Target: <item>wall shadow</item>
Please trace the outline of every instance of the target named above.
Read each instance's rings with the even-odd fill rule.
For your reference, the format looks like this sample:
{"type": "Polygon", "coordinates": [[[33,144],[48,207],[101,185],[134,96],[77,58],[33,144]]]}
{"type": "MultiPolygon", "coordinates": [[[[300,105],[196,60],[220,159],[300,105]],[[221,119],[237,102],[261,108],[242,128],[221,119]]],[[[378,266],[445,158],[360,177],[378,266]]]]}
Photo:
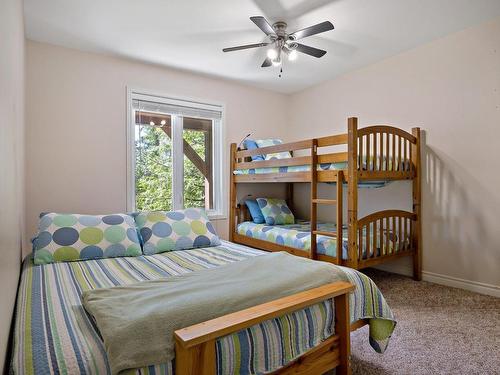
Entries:
{"type": "Polygon", "coordinates": [[[496,199],[484,186],[484,181],[479,181],[457,161],[435,148],[427,144],[427,133],[422,131],[422,186],[423,248],[424,270],[470,280],[483,280],[482,274],[495,275],[498,271],[498,265],[500,261],[500,246],[494,232],[495,227],[493,214],[498,206],[496,199]]]}

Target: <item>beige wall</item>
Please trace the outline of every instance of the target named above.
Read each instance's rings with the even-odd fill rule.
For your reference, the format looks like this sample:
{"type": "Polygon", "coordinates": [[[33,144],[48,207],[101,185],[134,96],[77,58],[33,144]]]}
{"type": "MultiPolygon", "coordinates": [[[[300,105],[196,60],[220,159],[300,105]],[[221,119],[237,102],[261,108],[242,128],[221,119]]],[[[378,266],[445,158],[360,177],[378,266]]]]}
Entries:
{"type": "MultiPolygon", "coordinates": [[[[425,141],[423,147],[423,236],[424,240],[423,261],[424,277],[430,280],[460,284],[461,280],[472,281],[470,285],[489,288],[492,293],[500,292],[500,245],[499,234],[500,192],[500,176],[498,164],[500,152],[500,19],[454,34],[293,95],[289,103],[290,112],[288,133],[290,140],[303,138],[307,128],[307,137],[346,132],[346,119],[350,116],[359,116],[360,126],[377,123],[394,124],[407,130],[416,125],[425,130],[425,141]]],[[[366,213],[385,204],[404,206],[411,189],[392,186],[376,191],[363,191],[360,195],[362,210],[366,213]]]]}
{"type": "MultiPolygon", "coordinates": [[[[226,103],[226,144],[239,141],[246,134],[253,132],[255,136],[266,137],[281,136],[285,125],[285,104],[286,96],[233,83],[155,66],[28,41],[27,46],[27,162],[26,201],[27,238],[35,233],[38,214],[43,211],[54,211],[92,213],[121,212],[126,211],[126,85],[172,95],[191,97],[226,103]]],[[[217,230],[226,237],[227,225],[226,220],[217,221],[217,230]]]]}
{"type": "MultiPolygon", "coordinates": [[[[496,173],[500,127],[500,19],[449,36],[291,96],[277,94],[232,83],[154,66],[32,42],[27,43],[27,177],[26,238],[34,234],[38,212],[48,210],[99,213],[126,210],[126,85],[182,96],[191,96],[226,103],[227,144],[252,131],[257,136],[270,137],[275,136],[291,140],[346,131],[346,117],[359,116],[360,124],[391,123],[409,130],[414,125],[425,129],[423,194],[424,204],[424,278],[435,281],[466,282],[500,291],[500,247],[496,234],[497,224],[495,214],[500,211],[500,174],[496,173]]],[[[410,186],[402,181],[379,190],[361,191],[361,214],[388,207],[409,209],[410,186]]],[[[220,232],[226,235],[227,221],[217,223],[220,232]]],[[[297,199],[297,209],[307,215],[307,208],[297,199]]],[[[394,266],[404,271],[409,264],[401,262],[394,266]]],[[[297,187],[298,193],[306,193],[304,187],[297,187]]]]}
{"type": "Polygon", "coordinates": [[[18,0],[7,0],[1,2],[0,13],[0,200],[1,204],[0,213],[0,251],[1,255],[0,270],[0,369],[7,365],[6,358],[6,352],[19,275],[21,255],[21,241],[23,221],[24,201],[23,183],[24,175],[24,46],[24,28],[22,12],[22,2],[18,0]]]}

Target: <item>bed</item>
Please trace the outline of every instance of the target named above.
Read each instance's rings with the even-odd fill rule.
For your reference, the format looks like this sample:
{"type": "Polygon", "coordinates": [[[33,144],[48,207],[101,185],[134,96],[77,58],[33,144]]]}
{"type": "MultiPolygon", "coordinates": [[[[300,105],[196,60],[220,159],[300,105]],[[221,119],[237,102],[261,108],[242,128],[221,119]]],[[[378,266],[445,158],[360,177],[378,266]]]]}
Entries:
{"type": "Polygon", "coordinates": [[[413,257],[413,275],[416,280],[421,280],[421,246],[422,242],[421,219],[421,173],[420,128],[413,128],[411,134],[395,126],[375,125],[358,128],[358,118],[352,117],[347,120],[347,132],[285,143],[275,140],[271,146],[267,146],[268,140],[256,140],[264,146],[242,149],[236,144],[232,144],[230,156],[229,237],[231,241],[269,251],[286,251],[293,254],[358,269],[370,267],[402,257],[413,257]],[[263,228],[247,223],[241,198],[238,194],[238,187],[242,184],[250,184],[283,183],[286,187],[286,201],[293,213],[294,185],[298,183],[309,184],[310,194],[309,198],[298,197],[309,201],[310,208],[309,238],[303,233],[295,235],[289,233],[296,228],[263,228]],[[359,187],[380,187],[395,180],[412,182],[412,211],[388,209],[358,218],[358,191],[359,187]],[[336,218],[335,222],[342,231],[336,231],[334,226],[318,225],[318,209],[319,205],[329,205],[336,218]],[[331,184],[332,188],[329,198],[318,196],[318,183],[331,184]],[[344,217],[344,199],[347,195],[347,221],[344,217]],[[335,250],[341,247],[345,250],[341,253],[335,250]]]}
{"type": "MultiPolygon", "coordinates": [[[[35,265],[30,257],[26,259],[23,266],[16,310],[13,359],[10,370],[15,374],[103,374],[110,373],[104,346],[94,322],[82,307],[80,298],[83,291],[128,284],[188,273],[207,268],[211,268],[265,254],[265,252],[229,242],[223,241],[221,246],[169,252],[145,256],[115,258],[35,265]]],[[[216,364],[218,374],[245,374],[270,372],[282,367],[332,335],[332,324],[335,318],[332,303],[328,300],[275,319],[269,320],[245,330],[223,337],[216,342],[216,364]]],[[[371,333],[370,342],[377,352],[384,352],[395,324],[394,317],[378,288],[368,277],[354,270],[339,267],[357,288],[349,297],[351,323],[369,320],[371,333]]],[[[135,374],[173,374],[175,369],[172,362],[126,371],[135,374]]]]}

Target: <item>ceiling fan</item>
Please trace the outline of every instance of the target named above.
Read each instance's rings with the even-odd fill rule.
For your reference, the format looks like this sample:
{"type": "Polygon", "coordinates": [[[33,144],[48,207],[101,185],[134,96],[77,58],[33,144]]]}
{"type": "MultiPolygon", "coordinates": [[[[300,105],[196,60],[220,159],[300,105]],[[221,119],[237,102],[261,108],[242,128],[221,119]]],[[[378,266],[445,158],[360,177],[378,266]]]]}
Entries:
{"type": "Polygon", "coordinates": [[[290,61],[297,59],[297,53],[300,52],[314,57],[319,58],[325,55],[326,51],[296,42],[298,40],[334,29],[333,23],[327,21],[290,33],[286,32],[287,24],[282,21],[277,22],[272,25],[262,16],[254,16],[249,18],[269,37],[269,42],[265,42],[238,46],[234,47],[224,48],[222,52],[227,52],[270,46],[267,52],[267,57],[260,67],[278,66],[282,64],[284,54],[290,61]]]}

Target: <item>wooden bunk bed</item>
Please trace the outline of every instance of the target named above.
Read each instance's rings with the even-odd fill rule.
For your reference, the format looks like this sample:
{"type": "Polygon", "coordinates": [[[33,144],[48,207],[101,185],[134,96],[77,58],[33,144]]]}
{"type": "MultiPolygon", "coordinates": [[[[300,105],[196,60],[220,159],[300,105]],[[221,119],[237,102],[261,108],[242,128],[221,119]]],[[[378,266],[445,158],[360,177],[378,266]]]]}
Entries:
{"type": "Polygon", "coordinates": [[[365,268],[406,256],[413,256],[413,275],[416,280],[421,280],[421,187],[420,128],[413,128],[411,134],[399,128],[383,125],[370,126],[358,129],[358,119],[353,117],[348,119],[348,133],[298,141],[250,150],[239,150],[236,144],[231,144],[230,175],[230,208],[229,233],[230,241],[269,251],[286,251],[295,255],[307,257],[357,269],[365,268]],[[248,214],[243,206],[237,203],[237,186],[242,183],[288,183],[287,201],[291,204],[293,200],[293,183],[307,183],[311,184],[310,209],[310,247],[309,251],[275,243],[237,233],[237,225],[245,220],[248,214]],[[377,212],[358,219],[358,184],[367,181],[390,181],[393,180],[412,180],[413,212],[401,210],[386,210],[377,212]],[[347,239],[343,234],[343,229],[332,232],[325,232],[317,229],[317,205],[324,204],[336,206],[336,228],[343,228],[343,203],[344,184],[347,184],[348,203],[347,228],[347,239]],[[236,170],[264,168],[298,166],[309,165],[308,171],[253,174],[235,174],[236,170]],[[336,256],[318,254],[316,237],[320,235],[336,238],[336,256]],[[336,200],[318,198],[317,185],[325,182],[335,182],[336,200]],[[290,152],[292,157],[283,159],[252,161],[251,156],[282,152],[290,152]],[[347,162],[347,168],[333,170],[318,170],[318,164],[347,162]],[[328,152],[333,148],[347,146],[347,152],[328,152]],[[294,156],[295,151],[306,150],[306,156],[294,156]],[[345,239],[347,243],[347,257],[342,256],[345,239]],[[327,148],[327,153],[320,153],[327,148]]]}

